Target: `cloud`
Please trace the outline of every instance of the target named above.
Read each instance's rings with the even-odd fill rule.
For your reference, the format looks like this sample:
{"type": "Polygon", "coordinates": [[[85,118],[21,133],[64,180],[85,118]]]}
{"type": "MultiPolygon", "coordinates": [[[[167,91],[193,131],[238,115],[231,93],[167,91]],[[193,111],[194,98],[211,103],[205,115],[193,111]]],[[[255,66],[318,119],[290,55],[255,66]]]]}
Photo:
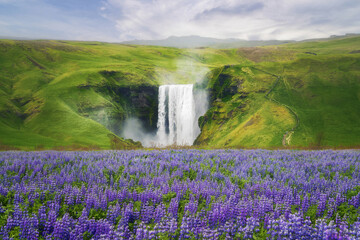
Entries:
{"type": "Polygon", "coordinates": [[[307,38],[326,37],[330,35],[354,32],[360,32],[360,1],[356,0],[234,0],[125,0],[64,0],[60,1],[46,0],[0,0],[0,35],[10,35],[22,37],[112,41],[120,41],[138,39],[160,39],[172,36],[196,35],[221,38],[262,39],[293,39],[297,40],[307,38]]]}
{"type": "Polygon", "coordinates": [[[148,1],[144,0],[106,0],[108,12],[115,20],[120,39],[126,40],[135,39],[158,39],[174,35],[178,36],[185,35],[198,35],[221,38],[230,37],[248,39],[298,39],[318,37],[325,37],[335,34],[343,34],[349,32],[360,32],[360,2],[356,0],[300,0],[296,1],[276,0],[262,0],[258,1],[248,0],[200,0],[196,1],[182,0],[169,1],[161,0],[148,1]]]}
{"type": "Polygon", "coordinates": [[[212,18],[218,16],[227,15],[227,16],[231,15],[236,16],[242,15],[242,16],[251,14],[252,13],[258,10],[261,10],[264,6],[265,5],[261,2],[252,2],[254,3],[239,4],[241,5],[233,6],[224,6],[224,5],[208,10],[205,11],[199,14],[194,18],[200,20],[198,19],[212,18]]]}

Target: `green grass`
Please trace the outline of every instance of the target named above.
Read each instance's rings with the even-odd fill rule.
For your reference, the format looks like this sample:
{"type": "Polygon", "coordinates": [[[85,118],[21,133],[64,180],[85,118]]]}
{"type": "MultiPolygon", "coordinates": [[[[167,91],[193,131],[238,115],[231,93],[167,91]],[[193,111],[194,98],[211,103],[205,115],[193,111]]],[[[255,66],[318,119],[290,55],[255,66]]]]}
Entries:
{"type": "MultiPolygon", "coordinates": [[[[94,42],[60,41],[28,41],[0,40],[0,143],[2,149],[16,147],[21,149],[50,148],[97,148],[101,149],[118,148],[129,148],[137,146],[133,141],[119,139],[116,133],[123,120],[131,115],[140,114],[118,90],[121,89],[138,90],[148,86],[155,88],[162,84],[181,83],[196,83],[202,75],[207,74],[202,86],[211,90],[211,108],[200,120],[202,132],[195,143],[209,147],[283,147],[283,135],[296,126],[296,114],[299,118],[300,124],[291,135],[287,147],[355,147],[360,145],[360,54],[356,53],[360,48],[360,37],[350,37],[342,39],[294,43],[275,46],[225,50],[208,48],[200,49],[181,49],[152,46],[136,46],[94,42]],[[281,79],[274,85],[278,75],[281,79]]],[[[154,109],[148,109],[150,122],[154,122],[154,109]]]]}
{"type": "Polygon", "coordinates": [[[275,89],[273,97],[280,101],[289,105],[298,114],[300,121],[299,129],[294,133],[292,143],[298,146],[329,146],[334,147],[359,145],[360,135],[360,127],[359,123],[360,115],[360,103],[359,99],[360,85],[360,58],[349,56],[338,56],[334,57],[320,57],[316,59],[302,59],[285,65],[283,74],[284,78],[279,87],[275,89]]]}
{"type": "Polygon", "coordinates": [[[270,88],[275,78],[272,76],[245,66],[237,65],[224,70],[218,75],[212,78],[209,84],[210,89],[217,88],[219,92],[211,107],[203,119],[204,123],[202,132],[196,141],[199,144],[203,144],[215,147],[270,147],[281,147],[282,137],[286,130],[291,128],[295,121],[286,108],[282,106],[269,101],[265,98],[266,90],[270,88]],[[220,79],[228,77],[228,83],[220,79]],[[232,87],[233,92],[225,92],[232,87]],[[224,82],[223,86],[219,83],[224,82]]]}
{"type": "MultiPolygon", "coordinates": [[[[109,130],[108,125],[121,120],[129,116],[129,106],[124,105],[126,101],[117,95],[116,91],[121,87],[132,89],[141,86],[156,86],[166,83],[194,83],[200,70],[205,72],[209,68],[219,67],[223,64],[238,62],[231,54],[213,50],[182,50],[173,48],[132,46],[93,42],[49,41],[24,41],[0,40],[0,64],[2,71],[0,75],[1,82],[0,89],[0,142],[4,147],[11,146],[27,149],[39,147],[47,148],[72,146],[85,147],[89,146],[106,149],[113,147],[114,133],[109,130]]],[[[132,147],[131,141],[119,141],[117,147],[132,147]]]]}
{"type": "Polygon", "coordinates": [[[268,47],[252,49],[239,49],[241,56],[247,56],[254,62],[233,66],[225,70],[219,68],[214,75],[209,75],[209,89],[214,88],[217,99],[212,103],[212,107],[201,121],[203,130],[196,143],[200,145],[209,145],[213,147],[282,147],[284,134],[295,127],[295,131],[287,136],[286,146],[298,148],[359,147],[360,143],[360,54],[350,53],[360,49],[360,37],[355,37],[338,40],[286,44],[279,47],[268,47]],[[226,94],[223,90],[227,89],[241,79],[242,83],[235,88],[235,92],[226,94]],[[266,93],[271,89],[276,80],[276,76],[280,77],[279,82],[270,93],[268,97],[274,101],[265,98],[266,93]],[[229,80],[226,87],[221,86],[222,79],[220,75],[226,75],[229,80]],[[296,127],[296,115],[299,119],[299,126],[296,127]],[[250,71],[239,71],[247,66],[250,71]],[[308,54],[304,52],[312,52],[318,55],[308,54]],[[248,96],[242,99],[243,94],[248,96]],[[293,53],[291,58],[289,52],[293,53]],[[238,106],[242,106],[239,111],[238,106]]]}

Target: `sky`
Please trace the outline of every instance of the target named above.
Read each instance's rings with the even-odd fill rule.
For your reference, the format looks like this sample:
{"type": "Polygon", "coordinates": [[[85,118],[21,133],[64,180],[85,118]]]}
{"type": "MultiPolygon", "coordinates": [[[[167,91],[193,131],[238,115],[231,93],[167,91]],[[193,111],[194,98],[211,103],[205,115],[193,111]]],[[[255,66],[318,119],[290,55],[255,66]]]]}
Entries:
{"type": "Polygon", "coordinates": [[[360,0],[0,0],[0,36],[32,38],[39,39],[52,39],[118,42],[137,39],[142,40],[162,39],[172,36],[183,36],[196,35],[206,37],[223,38],[236,38],[248,40],[297,40],[327,37],[331,35],[342,35],[348,33],[360,33],[360,0]]]}

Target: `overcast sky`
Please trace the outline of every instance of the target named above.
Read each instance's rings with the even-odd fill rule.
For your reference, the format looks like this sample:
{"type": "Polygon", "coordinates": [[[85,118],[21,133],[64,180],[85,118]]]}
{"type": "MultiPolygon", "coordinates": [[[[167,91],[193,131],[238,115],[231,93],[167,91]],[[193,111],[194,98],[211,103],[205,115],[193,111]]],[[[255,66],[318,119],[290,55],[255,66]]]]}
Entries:
{"type": "Polygon", "coordinates": [[[254,40],[280,39],[297,40],[312,38],[327,37],[331,35],[339,35],[347,33],[360,33],[360,0],[0,0],[0,36],[81,40],[94,40],[114,42],[137,39],[161,39],[171,36],[180,36],[195,35],[219,38],[236,38],[254,40]]]}

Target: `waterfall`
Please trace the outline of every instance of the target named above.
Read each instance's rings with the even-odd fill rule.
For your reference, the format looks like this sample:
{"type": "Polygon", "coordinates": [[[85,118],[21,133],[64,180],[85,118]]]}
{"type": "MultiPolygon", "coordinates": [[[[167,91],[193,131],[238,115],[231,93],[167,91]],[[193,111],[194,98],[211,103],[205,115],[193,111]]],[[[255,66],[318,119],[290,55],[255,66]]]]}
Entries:
{"type": "Polygon", "coordinates": [[[159,87],[159,103],[158,107],[157,138],[157,145],[161,146],[176,145],[192,145],[195,139],[200,131],[197,125],[197,121],[195,107],[195,103],[193,91],[193,84],[188,84],[184,85],[163,85],[159,87]]]}

